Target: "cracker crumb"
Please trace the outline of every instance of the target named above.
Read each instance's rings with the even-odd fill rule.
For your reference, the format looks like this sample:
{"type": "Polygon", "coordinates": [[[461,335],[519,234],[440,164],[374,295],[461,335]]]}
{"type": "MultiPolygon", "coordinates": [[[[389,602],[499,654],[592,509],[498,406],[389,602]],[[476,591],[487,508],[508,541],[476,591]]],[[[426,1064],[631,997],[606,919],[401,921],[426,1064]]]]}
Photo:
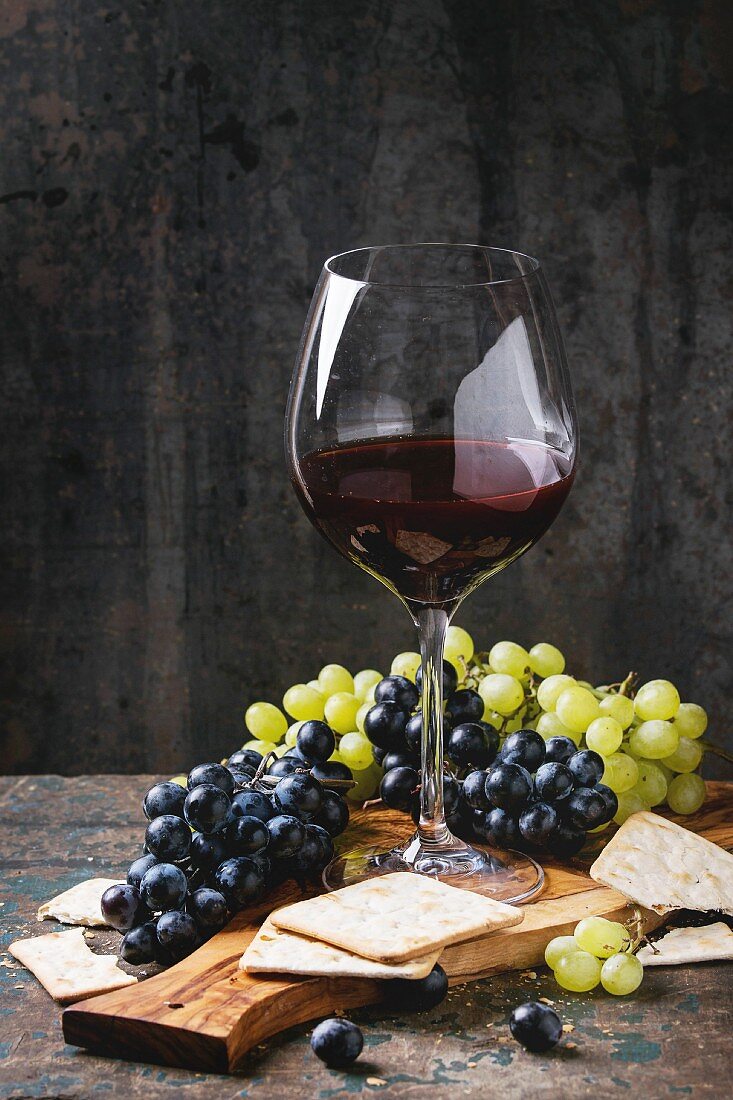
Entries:
{"type": "Polygon", "coordinates": [[[466,1064],[468,1068],[475,1068],[477,1064],[475,1061],[470,1061],[466,1064]]]}
{"type": "Polygon", "coordinates": [[[366,1077],[366,1083],[373,1086],[377,1087],[381,1087],[387,1085],[387,1081],[384,1079],[376,1077],[366,1077]]]}
{"type": "Polygon", "coordinates": [[[524,971],[520,975],[521,978],[526,978],[532,980],[536,979],[537,975],[536,971],[532,970],[524,971]]]}
{"type": "Polygon", "coordinates": [[[564,1044],[566,1049],[577,1049],[577,1044],[573,1042],[568,1042],[564,1044]]]}
{"type": "Polygon", "coordinates": [[[538,998],[539,1001],[550,1006],[555,1004],[555,1003],[552,999],[542,996],[538,998]]]}

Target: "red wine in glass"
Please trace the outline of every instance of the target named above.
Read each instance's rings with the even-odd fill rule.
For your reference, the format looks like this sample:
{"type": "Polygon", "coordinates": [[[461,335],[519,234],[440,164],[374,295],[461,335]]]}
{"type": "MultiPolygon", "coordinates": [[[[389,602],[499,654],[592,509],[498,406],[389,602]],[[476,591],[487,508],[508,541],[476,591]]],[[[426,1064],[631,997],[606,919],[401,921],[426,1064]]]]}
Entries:
{"type": "Polygon", "coordinates": [[[425,604],[443,604],[462,596],[531,547],[553,523],[572,485],[573,466],[561,451],[535,442],[498,442],[443,438],[372,440],[315,451],[301,457],[297,485],[304,508],[314,523],[341,553],[385,582],[402,597],[425,604]]]}

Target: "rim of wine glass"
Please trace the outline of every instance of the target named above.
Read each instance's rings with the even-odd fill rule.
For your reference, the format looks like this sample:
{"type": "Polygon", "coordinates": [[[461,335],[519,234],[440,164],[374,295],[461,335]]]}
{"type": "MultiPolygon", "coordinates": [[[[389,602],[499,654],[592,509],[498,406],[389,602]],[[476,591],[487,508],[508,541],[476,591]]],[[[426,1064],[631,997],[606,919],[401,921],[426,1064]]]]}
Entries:
{"type": "Polygon", "coordinates": [[[416,242],[408,244],[388,244],[365,246],[336,253],[328,257],[324,264],[324,269],[331,275],[363,286],[386,287],[398,289],[413,290],[466,289],[477,287],[486,287],[521,283],[538,274],[542,270],[540,261],[535,257],[513,249],[465,243],[445,242],[416,242]],[[334,261],[362,253],[378,253],[383,250],[398,250],[429,249],[436,248],[462,250],[516,257],[526,261],[532,266],[530,271],[506,278],[481,280],[474,282],[455,282],[426,284],[389,282],[345,275],[333,269],[331,265],[334,261]]]}

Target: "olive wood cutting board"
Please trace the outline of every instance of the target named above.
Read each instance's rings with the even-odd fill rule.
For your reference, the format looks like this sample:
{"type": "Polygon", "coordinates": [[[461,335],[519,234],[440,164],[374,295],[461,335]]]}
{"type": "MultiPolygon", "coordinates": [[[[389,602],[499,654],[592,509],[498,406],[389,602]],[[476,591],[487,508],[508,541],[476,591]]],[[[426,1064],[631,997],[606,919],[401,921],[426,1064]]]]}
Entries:
{"type": "MultiPolygon", "coordinates": [[[[248,975],[238,969],[239,958],[269,910],[304,896],[296,885],[279,888],[259,907],[237,915],[227,927],[183,961],[142,983],[77,1003],[63,1012],[63,1033],[67,1042],[106,1055],[224,1073],[243,1068],[248,1051],[255,1045],[289,1027],[335,1012],[384,1001],[389,1005],[389,983],[365,979],[285,978],[279,980],[248,975]]],[[[578,920],[592,914],[625,919],[632,913],[622,894],[593,883],[586,870],[611,832],[599,834],[592,849],[568,864],[543,859],[547,885],[538,900],[527,903],[522,924],[444,949],[440,961],[453,985],[507,970],[542,964],[545,945],[553,936],[571,933],[578,920]]],[[[733,784],[709,783],[709,799],[697,815],[674,819],[724,847],[733,848],[733,784]]],[[[386,847],[407,835],[409,822],[403,814],[379,808],[354,811],[344,840],[350,848],[373,844],[386,847]]],[[[661,923],[658,915],[642,910],[646,931],[661,923]]]]}

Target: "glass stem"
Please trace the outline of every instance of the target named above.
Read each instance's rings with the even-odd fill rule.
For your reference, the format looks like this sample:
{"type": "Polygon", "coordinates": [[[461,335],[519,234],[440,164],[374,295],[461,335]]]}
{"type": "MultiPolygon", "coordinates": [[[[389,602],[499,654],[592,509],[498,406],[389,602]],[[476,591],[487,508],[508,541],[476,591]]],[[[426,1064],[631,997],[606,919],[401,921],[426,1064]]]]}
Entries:
{"type": "Polygon", "coordinates": [[[422,768],[421,809],[418,835],[423,846],[440,848],[450,841],[451,835],[446,823],[443,800],[443,708],[442,678],[444,645],[450,615],[443,609],[424,608],[416,613],[422,663],[422,768]]]}

